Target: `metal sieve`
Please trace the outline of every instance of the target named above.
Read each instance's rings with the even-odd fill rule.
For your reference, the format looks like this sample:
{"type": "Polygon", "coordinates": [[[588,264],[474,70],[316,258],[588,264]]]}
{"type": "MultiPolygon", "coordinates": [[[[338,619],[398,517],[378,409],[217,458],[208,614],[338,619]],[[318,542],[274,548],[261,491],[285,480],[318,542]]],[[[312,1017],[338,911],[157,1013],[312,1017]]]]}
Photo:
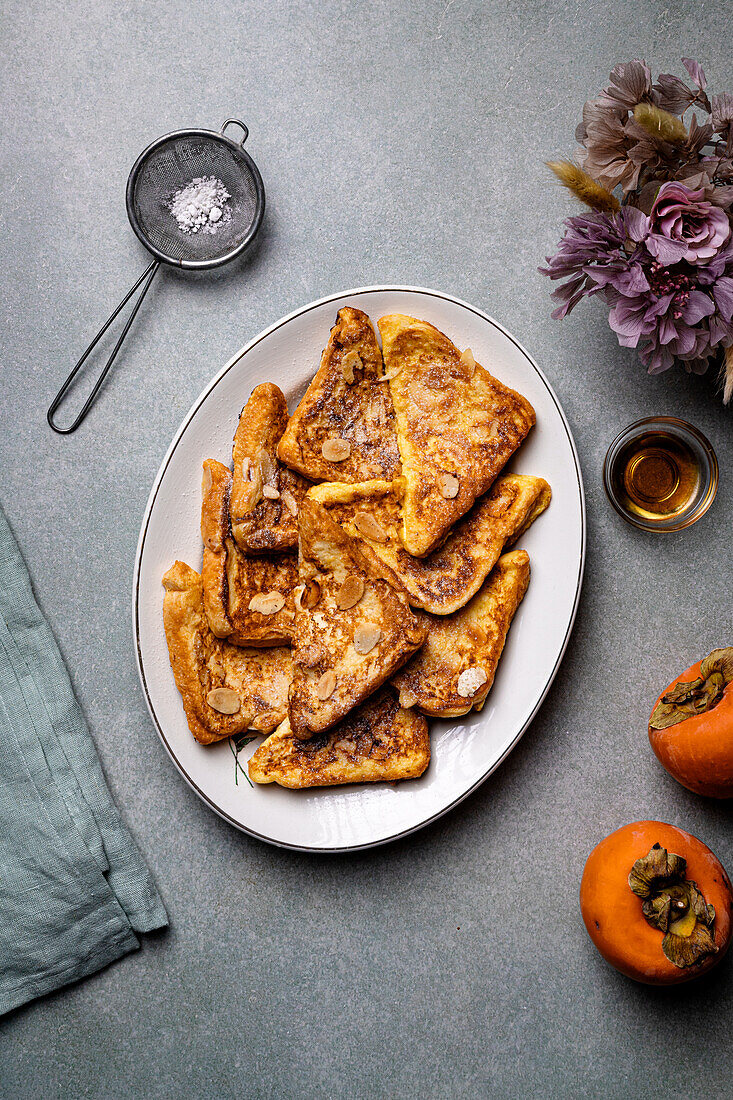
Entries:
{"type": "Polygon", "coordinates": [[[261,225],[265,206],[264,186],[256,165],[243,147],[248,135],[248,128],[238,119],[227,119],[219,132],[203,129],[180,130],[161,137],[144,150],[133,165],[127,182],[126,199],[127,212],[133,230],[154,259],[119,304],[89,345],[68,376],[48,409],[47,418],[50,427],[60,434],[70,434],[82,423],[93,403],[117,355],[161,263],[188,270],[203,270],[222,265],[241,255],[252,241],[261,225]],[[223,183],[230,196],[227,202],[228,219],[218,223],[214,233],[185,233],[168,209],[175,194],[198,177],[215,176],[223,183]],[[121,334],[81,411],[69,427],[59,427],[54,421],[54,414],[87,358],[112,323],[140,287],[140,291],[121,334]],[[225,135],[226,128],[233,125],[240,127],[243,134],[238,142],[225,135]]]}

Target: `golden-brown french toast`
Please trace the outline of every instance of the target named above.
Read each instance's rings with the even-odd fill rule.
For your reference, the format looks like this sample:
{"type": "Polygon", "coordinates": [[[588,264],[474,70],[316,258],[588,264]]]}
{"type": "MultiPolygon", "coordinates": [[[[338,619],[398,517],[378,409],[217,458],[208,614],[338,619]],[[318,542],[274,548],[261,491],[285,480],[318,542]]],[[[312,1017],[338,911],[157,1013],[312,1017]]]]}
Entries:
{"type": "Polygon", "coordinates": [[[383,374],[382,357],[371,322],[366,314],[354,307],[344,307],[339,311],[322,356],[320,367],[288,424],[278,446],[279,459],[311,480],[355,482],[378,478],[392,479],[399,474],[400,464],[392,402],[383,374]]]}
{"type": "Polygon", "coordinates": [[[301,588],[296,592],[292,686],[290,692],[289,718],[292,731],[297,738],[308,738],[333,726],[384,683],[424,642],[427,631],[410,609],[406,598],[381,577],[359,550],[356,542],[332,519],[320,504],[306,495],[299,511],[299,579],[301,588]]]}
{"type": "Polygon", "coordinates": [[[402,706],[417,706],[423,713],[439,717],[453,717],[465,714],[473,708],[480,710],[493,683],[496,670],[513,617],[526,591],[530,576],[529,555],[523,550],[515,550],[501,556],[491,574],[477,594],[465,607],[450,617],[425,616],[429,621],[428,640],[413,660],[393,678],[392,683],[398,688],[402,706]]]}
{"type": "Polygon", "coordinates": [[[245,553],[268,553],[297,547],[297,508],[307,486],[298,474],[284,466],[277,458],[277,447],[288,420],[287,402],[277,386],[269,382],[256,386],[241,413],[233,444],[233,477],[230,500],[231,529],[235,541],[245,553]]]}
{"type": "Polygon", "coordinates": [[[511,545],[550,504],[551,488],[544,479],[526,475],[510,474],[498,478],[491,488],[453,528],[442,546],[420,559],[408,554],[400,543],[402,481],[389,482],[378,480],[352,485],[325,483],[311,487],[308,495],[326,507],[330,514],[351,536],[360,540],[359,549],[393,586],[404,591],[411,605],[437,615],[453,614],[474,596],[504,549],[511,545]]]}
{"type": "Polygon", "coordinates": [[[286,647],[263,649],[240,648],[216,637],[210,629],[204,609],[201,575],[181,561],[176,561],[163,578],[164,589],[163,618],[171,665],[190,729],[196,740],[205,745],[251,729],[269,734],[287,715],[287,699],[292,670],[291,653],[286,647]]]}
{"type": "Polygon", "coordinates": [[[526,399],[497,380],[475,361],[469,350],[461,354],[448,337],[429,323],[399,313],[379,319],[384,361],[395,411],[398,442],[405,485],[402,507],[402,543],[411,555],[422,557],[438,546],[448,530],[489,487],[535,422],[535,411],[526,399]]]}
{"type": "Polygon", "coordinates": [[[202,575],[204,606],[211,630],[218,638],[226,638],[233,644],[241,646],[273,646],[289,644],[293,630],[294,614],[293,592],[298,579],[297,558],[293,552],[266,556],[242,552],[231,536],[229,513],[229,498],[232,476],[228,468],[216,460],[208,459],[203,463],[201,530],[204,545],[202,575]]]}
{"type": "Polygon", "coordinates": [[[275,783],[293,789],[342,784],[400,780],[420,777],[430,762],[430,743],[427,721],[414,711],[401,708],[393,691],[383,688],[331,729],[305,741],[294,736],[287,719],[258,748],[249,761],[249,776],[256,784],[275,783]]]}

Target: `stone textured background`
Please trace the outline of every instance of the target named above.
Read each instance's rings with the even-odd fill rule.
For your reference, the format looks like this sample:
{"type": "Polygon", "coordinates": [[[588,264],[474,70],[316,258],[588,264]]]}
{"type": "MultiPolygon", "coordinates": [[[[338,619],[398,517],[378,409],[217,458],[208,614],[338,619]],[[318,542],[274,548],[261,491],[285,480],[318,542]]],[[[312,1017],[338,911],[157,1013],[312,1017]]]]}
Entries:
{"type": "Polygon", "coordinates": [[[715,91],[731,84],[727,3],[548,0],[274,3],[268,0],[5,1],[2,96],[2,499],[71,672],[116,797],[153,868],[171,916],[171,929],[111,969],[0,1021],[0,1097],[29,1097],[592,1097],[729,1095],[733,966],[729,961],[698,985],[671,992],[640,988],[609,969],[592,948],[581,923],[576,894],[585,857],[607,831],[643,816],[671,821],[699,835],[733,868],[730,810],[684,792],[657,764],[647,745],[645,722],[656,691],[694,658],[731,639],[731,414],[722,410],[712,377],[645,376],[631,352],[619,349],[597,302],[586,303],[562,324],[550,320],[549,284],[535,271],[573,208],[541,166],[548,157],[570,153],[583,101],[602,87],[614,62],[645,55],[655,71],[678,71],[681,54],[699,58],[715,91]],[[135,672],[130,631],[130,582],[138,528],[152,480],[178,422],[211,375],[260,329],[308,300],[346,287],[385,282],[421,284],[456,294],[493,314],[534,354],[558,393],[574,431],[586,481],[589,539],[584,594],[568,654],[539,716],[509,760],[470,800],[434,826],[390,847],[354,857],[310,858],[273,849],[237,833],[207,810],[172,768],[148,719],[135,672]],[[184,125],[218,126],[229,114],[243,117],[268,193],[268,214],[256,250],[241,264],[205,276],[159,275],[95,412],[74,436],[63,440],[46,428],[45,409],[73,361],[147,259],[126,221],[123,186],[136,154],[157,135],[184,125]],[[721,491],[707,518],[687,533],[656,538],[625,526],[604,499],[600,470],[607,444],[626,423],[652,413],[682,415],[708,433],[721,461],[721,491]]]}

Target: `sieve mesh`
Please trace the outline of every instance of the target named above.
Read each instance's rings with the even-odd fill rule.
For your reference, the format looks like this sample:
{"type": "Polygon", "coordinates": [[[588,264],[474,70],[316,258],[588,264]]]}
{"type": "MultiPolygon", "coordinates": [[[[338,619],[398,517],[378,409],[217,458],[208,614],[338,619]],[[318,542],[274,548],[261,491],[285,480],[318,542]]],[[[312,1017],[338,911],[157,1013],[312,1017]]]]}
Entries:
{"type": "Polygon", "coordinates": [[[216,263],[236,250],[245,242],[261,212],[261,199],[249,158],[240,148],[220,140],[216,135],[205,133],[174,135],[153,147],[140,163],[133,181],[129,198],[131,220],[140,237],[170,263],[203,266],[216,263]],[[231,194],[227,204],[231,218],[219,224],[215,233],[184,233],[170,212],[169,204],[176,193],[197,177],[216,176],[231,194]]]}

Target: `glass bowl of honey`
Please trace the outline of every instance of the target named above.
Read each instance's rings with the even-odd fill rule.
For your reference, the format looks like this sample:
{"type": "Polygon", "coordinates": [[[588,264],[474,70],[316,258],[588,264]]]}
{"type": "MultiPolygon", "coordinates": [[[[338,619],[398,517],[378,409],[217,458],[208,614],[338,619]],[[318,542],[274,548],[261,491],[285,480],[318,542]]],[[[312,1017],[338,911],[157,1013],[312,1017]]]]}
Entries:
{"type": "Polygon", "coordinates": [[[706,513],[715,496],[718,483],[718,462],[712,446],[705,436],[691,424],[674,417],[659,416],[642,419],[625,428],[612,443],[606,455],[603,472],[604,488],[614,508],[626,521],[639,528],[650,531],[669,532],[679,531],[693,524],[706,513]]]}

